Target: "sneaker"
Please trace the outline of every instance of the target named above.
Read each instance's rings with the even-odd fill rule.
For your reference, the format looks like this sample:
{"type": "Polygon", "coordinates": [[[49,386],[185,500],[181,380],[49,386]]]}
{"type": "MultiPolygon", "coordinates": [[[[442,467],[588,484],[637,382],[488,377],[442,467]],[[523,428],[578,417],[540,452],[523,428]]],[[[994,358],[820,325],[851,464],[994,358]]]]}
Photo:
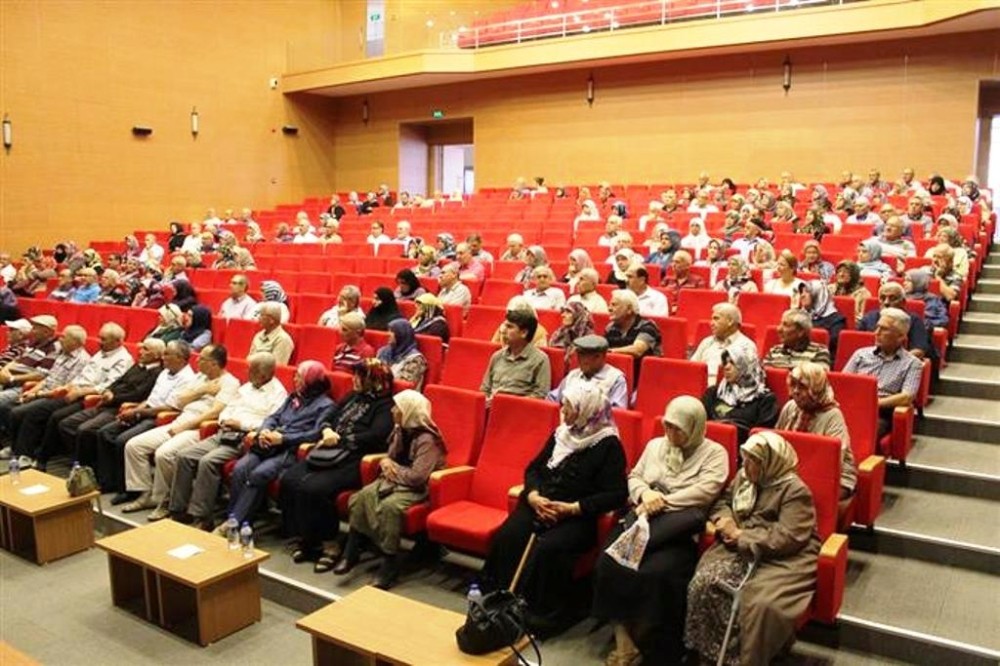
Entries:
{"type": "Polygon", "coordinates": [[[12,458],[12,446],[4,446],[0,451],[0,460],[8,460],[12,458]]]}
{"type": "Polygon", "coordinates": [[[21,470],[36,468],[36,461],[29,456],[25,455],[21,455],[18,459],[18,465],[21,470]]]}
{"type": "Polygon", "coordinates": [[[165,519],[170,516],[170,511],[166,502],[161,502],[147,517],[147,521],[153,522],[165,519]]]}
{"type": "Polygon", "coordinates": [[[151,494],[150,492],[143,492],[137,499],[122,506],[120,510],[124,513],[131,513],[153,508],[156,506],[152,501],[151,494]]]}

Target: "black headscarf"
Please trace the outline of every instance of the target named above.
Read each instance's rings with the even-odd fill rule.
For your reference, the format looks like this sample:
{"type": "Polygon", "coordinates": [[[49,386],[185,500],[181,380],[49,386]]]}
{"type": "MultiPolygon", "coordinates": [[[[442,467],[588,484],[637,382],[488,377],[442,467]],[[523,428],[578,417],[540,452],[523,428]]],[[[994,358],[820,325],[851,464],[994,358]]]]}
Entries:
{"type": "Polygon", "coordinates": [[[179,222],[174,221],[170,223],[171,234],[168,241],[168,246],[170,251],[173,252],[180,250],[186,238],[183,227],[179,222]]]}
{"type": "Polygon", "coordinates": [[[211,311],[208,307],[201,305],[195,305],[190,309],[191,319],[191,324],[184,332],[181,337],[185,341],[191,343],[206,330],[211,330],[211,319],[212,315],[211,311]]]}
{"type": "Polygon", "coordinates": [[[406,287],[405,292],[400,285],[400,293],[403,298],[413,298],[414,292],[421,288],[421,283],[412,270],[408,269],[403,269],[397,273],[396,278],[399,281],[405,283],[406,287]]]}
{"type": "Polygon", "coordinates": [[[387,287],[380,287],[375,290],[375,295],[380,302],[377,306],[373,307],[371,311],[367,314],[365,319],[366,329],[387,331],[389,322],[402,317],[397,305],[393,291],[387,287]]]}
{"type": "Polygon", "coordinates": [[[191,310],[197,303],[197,295],[191,283],[186,280],[180,279],[172,282],[175,292],[175,296],[171,302],[178,306],[184,312],[191,310]]]}
{"type": "Polygon", "coordinates": [[[930,178],[929,183],[928,190],[931,195],[943,195],[947,193],[946,191],[945,182],[942,176],[938,175],[935,175],[930,178]]]}

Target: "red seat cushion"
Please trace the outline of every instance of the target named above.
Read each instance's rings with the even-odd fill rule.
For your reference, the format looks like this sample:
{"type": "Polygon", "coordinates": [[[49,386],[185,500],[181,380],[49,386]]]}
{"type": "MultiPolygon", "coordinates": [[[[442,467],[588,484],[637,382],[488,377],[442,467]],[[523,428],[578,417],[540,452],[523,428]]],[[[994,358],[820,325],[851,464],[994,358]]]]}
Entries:
{"type": "Polygon", "coordinates": [[[506,510],[486,506],[473,502],[462,500],[438,509],[427,519],[427,532],[432,541],[446,544],[460,550],[474,554],[485,555],[488,551],[491,539],[508,515],[506,510]]]}

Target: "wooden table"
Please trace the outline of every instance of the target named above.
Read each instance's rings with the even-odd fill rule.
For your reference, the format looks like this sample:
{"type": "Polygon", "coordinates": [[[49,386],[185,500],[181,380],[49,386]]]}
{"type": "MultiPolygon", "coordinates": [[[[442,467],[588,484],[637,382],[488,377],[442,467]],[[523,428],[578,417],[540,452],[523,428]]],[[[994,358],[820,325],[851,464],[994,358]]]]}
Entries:
{"type": "Polygon", "coordinates": [[[165,628],[172,630],[205,646],[260,620],[261,616],[260,586],[258,564],[270,557],[265,551],[255,550],[253,558],[245,558],[241,550],[231,552],[225,539],[167,519],[149,525],[133,529],[99,540],[97,546],[108,552],[112,599],[115,604],[165,628]],[[169,553],[175,548],[194,546],[204,551],[183,559],[169,553]]]}
{"type": "Polygon", "coordinates": [[[312,634],[314,665],[352,666],[425,665],[432,666],[450,665],[491,666],[517,663],[513,650],[506,649],[479,656],[463,654],[457,647],[455,632],[465,621],[464,615],[415,601],[368,586],[299,620],[295,626],[312,634]]]}
{"type": "Polygon", "coordinates": [[[0,666],[39,666],[39,662],[26,655],[4,641],[0,641],[0,666]]]}
{"type": "Polygon", "coordinates": [[[67,492],[65,480],[33,469],[21,471],[19,483],[13,484],[9,474],[0,478],[0,547],[42,564],[88,549],[94,544],[92,500],[99,497],[98,491],[72,498],[67,492]],[[43,492],[32,493],[35,489],[43,492]]]}

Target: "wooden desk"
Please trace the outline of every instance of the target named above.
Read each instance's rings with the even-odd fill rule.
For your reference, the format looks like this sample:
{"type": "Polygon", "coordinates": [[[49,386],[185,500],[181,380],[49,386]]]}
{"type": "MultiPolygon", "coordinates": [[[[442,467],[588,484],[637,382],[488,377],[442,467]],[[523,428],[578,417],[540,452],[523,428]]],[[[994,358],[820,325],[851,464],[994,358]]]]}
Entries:
{"type": "Polygon", "coordinates": [[[19,484],[13,484],[9,474],[0,478],[0,547],[42,564],[88,549],[94,544],[92,500],[100,496],[97,491],[73,498],[67,493],[65,480],[33,469],[21,471],[19,484]],[[46,491],[36,494],[25,494],[24,490],[45,487],[46,491]]]}
{"type": "Polygon", "coordinates": [[[256,550],[253,558],[244,558],[242,551],[230,551],[225,539],[167,519],[99,540],[97,546],[108,552],[112,599],[114,604],[206,646],[261,619],[260,587],[258,565],[269,557],[265,551],[256,550]],[[184,560],[168,552],[187,545],[196,546],[204,550],[184,560]]]}
{"type": "Polygon", "coordinates": [[[455,632],[466,620],[462,614],[434,607],[368,586],[299,620],[295,626],[312,634],[314,666],[335,666],[442,665],[494,666],[517,663],[512,651],[507,649],[480,656],[463,654],[457,647],[455,632]]]}
{"type": "Polygon", "coordinates": [[[0,665],[5,666],[39,666],[39,663],[10,645],[4,641],[0,641],[0,665]]]}

